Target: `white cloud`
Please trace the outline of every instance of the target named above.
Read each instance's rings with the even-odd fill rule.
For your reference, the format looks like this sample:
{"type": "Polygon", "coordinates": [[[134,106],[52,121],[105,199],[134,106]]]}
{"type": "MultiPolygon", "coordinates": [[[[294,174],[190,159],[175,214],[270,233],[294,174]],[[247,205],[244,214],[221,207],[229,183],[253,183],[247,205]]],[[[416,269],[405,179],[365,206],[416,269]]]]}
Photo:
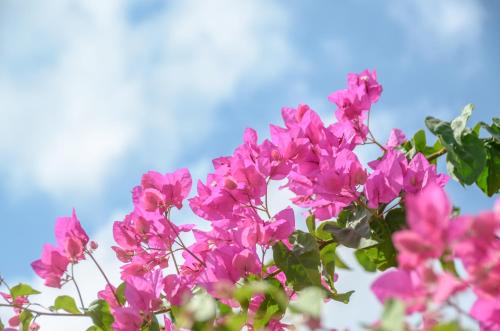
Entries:
{"type": "Polygon", "coordinates": [[[0,22],[0,121],[0,169],[9,180],[11,189],[32,185],[56,197],[79,193],[90,195],[98,193],[112,172],[134,159],[152,166],[174,161],[186,148],[201,143],[217,122],[217,107],[233,95],[241,83],[250,86],[275,78],[294,62],[294,56],[287,39],[287,17],[283,9],[263,1],[248,1],[236,3],[226,0],[211,2],[187,1],[173,4],[165,9],[160,9],[145,21],[133,22],[127,18],[129,8],[121,1],[83,1],[71,4],[58,0],[43,3],[33,2],[23,7],[17,2],[2,3],[3,18],[0,22]]]}
{"type": "Polygon", "coordinates": [[[438,58],[444,55],[454,54],[458,51],[468,51],[476,44],[481,35],[483,26],[483,21],[485,14],[480,2],[475,0],[442,0],[438,1],[428,0],[414,0],[410,1],[394,1],[389,3],[389,15],[396,20],[408,34],[408,43],[411,52],[416,52],[430,58],[438,58]]]}

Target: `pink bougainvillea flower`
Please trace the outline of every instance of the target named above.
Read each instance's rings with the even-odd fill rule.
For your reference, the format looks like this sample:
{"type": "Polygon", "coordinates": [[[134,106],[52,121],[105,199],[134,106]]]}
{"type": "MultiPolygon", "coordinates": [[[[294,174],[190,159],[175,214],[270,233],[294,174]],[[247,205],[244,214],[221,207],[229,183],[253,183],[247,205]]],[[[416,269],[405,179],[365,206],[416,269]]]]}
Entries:
{"type": "Polygon", "coordinates": [[[416,267],[428,259],[440,257],[444,250],[446,242],[447,232],[451,210],[451,205],[443,189],[438,185],[433,182],[428,184],[425,188],[418,193],[413,195],[409,194],[406,198],[408,230],[402,230],[393,235],[394,246],[398,249],[398,260],[401,267],[411,269],[416,267]]]}
{"type": "Polygon", "coordinates": [[[140,187],[134,189],[134,195],[138,196],[137,203],[145,210],[150,212],[158,209],[162,212],[174,205],[179,209],[182,207],[182,202],[190,192],[192,184],[192,179],[188,169],[183,168],[172,173],[168,173],[164,175],[154,171],[150,171],[143,175],[140,187]]]}
{"type": "Polygon", "coordinates": [[[371,73],[369,70],[365,70],[359,74],[352,73],[348,74],[348,89],[356,92],[359,99],[368,98],[369,102],[373,103],[377,102],[383,90],[382,86],[378,83],[376,71],[374,69],[371,73]]]}
{"type": "Polygon", "coordinates": [[[482,331],[500,331],[500,296],[495,298],[479,298],[476,300],[471,308],[470,313],[471,316],[480,322],[480,326],[482,331]]]}
{"type": "Polygon", "coordinates": [[[290,236],[295,229],[295,218],[293,210],[291,207],[287,207],[287,208],[281,211],[274,216],[271,221],[266,223],[264,226],[263,232],[264,232],[260,242],[261,245],[269,246],[276,242],[276,241],[285,240],[290,236]]]}
{"type": "Polygon", "coordinates": [[[163,279],[161,270],[156,270],[141,276],[130,276],[125,279],[125,297],[129,305],[138,311],[145,313],[151,312],[159,308],[161,303],[160,294],[163,289],[163,279]]]}
{"type": "Polygon", "coordinates": [[[414,273],[403,270],[389,270],[376,279],[371,288],[378,300],[382,303],[389,299],[398,299],[404,301],[407,307],[407,312],[422,311],[425,305],[425,291],[422,287],[420,278],[414,273]]]}
{"type": "Polygon", "coordinates": [[[43,246],[41,259],[34,261],[31,265],[36,274],[45,280],[45,286],[60,288],[61,286],[61,278],[66,271],[68,265],[71,261],[64,255],[63,255],[59,249],[49,244],[46,244],[43,246]]]}
{"type": "Polygon", "coordinates": [[[131,307],[119,307],[114,310],[113,313],[114,318],[113,329],[117,331],[135,331],[140,330],[143,322],[142,316],[141,318],[139,311],[131,307]]]}
{"type": "Polygon", "coordinates": [[[120,307],[120,303],[118,302],[114,293],[115,290],[116,292],[116,288],[109,285],[106,285],[105,289],[98,292],[98,298],[106,301],[109,305],[111,309],[116,309],[114,308],[120,307]]]}
{"type": "Polygon", "coordinates": [[[385,146],[388,149],[395,148],[399,146],[405,142],[406,141],[406,137],[402,130],[395,128],[391,130],[388,140],[385,146]]]}
{"type": "Polygon", "coordinates": [[[469,281],[473,286],[474,290],[478,295],[486,297],[500,297],[500,240],[498,236],[500,232],[500,212],[483,212],[476,216],[461,216],[450,222],[450,228],[448,233],[448,237],[454,256],[461,260],[469,277],[469,281]]]}
{"type": "Polygon", "coordinates": [[[180,305],[186,302],[191,294],[191,290],[186,281],[186,279],[178,275],[173,274],[167,275],[164,279],[164,287],[166,296],[168,301],[173,305],[180,305]]]}
{"type": "Polygon", "coordinates": [[[71,217],[61,217],[56,220],[55,230],[55,234],[58,246],[70,260],[75,261],[84,259],[84,254],[89,238],[88,236],[82,227],[77,217],[74,208],[71,217]]]}
{"type": "Polygon", "coordinates": [[[437,174],[436,170],[436,166],[429,163],[426,157],[422,153],[417,153],[414,157],[409,163],[404,176],[404,186],[403,188],[405,192],[414,193],[418,192],[422,189],[429,183],[433,182],[437,184],[442,187],[444,187],[448,181],[449,177],[443,174],[437,174]]]}
{"type": "Polygon", "coordinates": [[[393,150],[389,150],[381,160],[374,161],[369,164],[374,170],[367,178],[365,186],[365,194],[368,200],[368,206],[371,208],[377,208],[380,203],[388,203],[395,199],[400,193],[403,186],[404,173],[407,166],[407,162],[405,156],[399,151],[393,150]]]}

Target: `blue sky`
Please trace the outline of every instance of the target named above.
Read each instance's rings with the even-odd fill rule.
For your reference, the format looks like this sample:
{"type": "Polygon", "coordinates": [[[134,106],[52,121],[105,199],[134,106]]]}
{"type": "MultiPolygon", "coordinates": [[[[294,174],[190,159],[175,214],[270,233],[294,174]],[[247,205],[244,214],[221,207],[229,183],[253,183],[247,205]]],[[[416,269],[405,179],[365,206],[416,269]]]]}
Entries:
{"type": "MultiPolygon", "coordinates": [[[[56,217],[69,214],[74,206],[86,229],[109,245],[109,223],[130,209],[130,191],[146,170],[171,171],[182,166],[190,167],[196,177],[203,177],[210,168],[210,159],[230,152],[239,143],[244,127],[254,127],[265,137],[269,122],[280,123],[280,107],[308,103],[328,121],[332,120],[333,108],[325,98],[330,92],[344,87],[347,73],[375,67],[384,88],[383,96],[372,110],[372,130],[383,141],[392,126],[400,127],[409,135],[422,127],[426,114],[451,120],[469,101],[476,105],[473,121],[488,120],[498,114],[498,96],[500,91],[499,2],[474,0],[313,2],[299,1],[186,1],[182,2],[146,1],[53,1],[1,1],[0,6],[0,232],[0,273],[9,279],[33,279],[29,263],[38,257],[43,243],[53,241],[53,223],[56,217]]],[[[493,205],[476,189],[465,190],[453,182],[448,188],[454,202],[467,212],[475,212],[493,205]]],[[[181,220],[198,222],[188,212],[179,213],[181,220]]],[[[360,275],[346,276],[352,280],[360,275]]]]}

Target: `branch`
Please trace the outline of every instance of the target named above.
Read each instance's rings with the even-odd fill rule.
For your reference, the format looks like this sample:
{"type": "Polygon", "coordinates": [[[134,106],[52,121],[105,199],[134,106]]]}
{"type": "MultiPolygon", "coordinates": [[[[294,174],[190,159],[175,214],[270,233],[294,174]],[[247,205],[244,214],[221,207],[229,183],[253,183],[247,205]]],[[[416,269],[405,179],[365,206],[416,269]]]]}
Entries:
{"type": "Polygon", "coordinates": [[[445,154],[446,154],[447,151],[444,147],[442,148],[436,152],[428,156],[427,159],[430,162],[445,154]]]}
{"type": "Polygon", "coordinates": [[[25,307],[9,304],[1,304],[0,302],[0,307],[4,307],[15,308],[25,310],[39,316],[53,316],[74,317],[89,317],[91,316],[85,313],[64,313],[48,312],[44,312],[25,307]]]}

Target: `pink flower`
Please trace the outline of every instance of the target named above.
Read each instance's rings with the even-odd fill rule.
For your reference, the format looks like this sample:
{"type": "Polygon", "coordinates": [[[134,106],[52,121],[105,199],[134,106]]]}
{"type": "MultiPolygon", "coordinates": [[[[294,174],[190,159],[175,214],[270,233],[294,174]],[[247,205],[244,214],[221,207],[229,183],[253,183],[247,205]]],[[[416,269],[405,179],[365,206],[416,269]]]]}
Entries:
{"type": "Polygon", "coordinates": [[[398,232],[393,235],[394,244],[398,250],[398,260],[401,267],[411,269],[416,267],[428,259],[440,257],[444,250],[446,241],[446,233],[449,222],[449,216],[451,212],[451,205],[445,193],[441,187],[434,183],[431,183],[418,193],[414,195],[409,194],[406,198],[407,214],[407,222],[409,226],[409,230],[403,230],[398,232]]]}
{"type": "Polygon", "coordinates": [[[186,283],[186,279],[178,275],[172,274],[164,277],[164,288],[167,299],[172,305],[180,305],[186,302],[190,295],[191,295],[191,291],[190,287],[186,283]]]}
{"type": "Polygon", "coordinates": [[[138,202],[143,209],[150,212],[155,211],[158,209],[162,212],[174,205],[179,209],[182,207],[182,201],[186,198],[190,191],[192,184],[191,176],[188,170],[184,168],[178,170],[173,173],[168,173],[164,175],[154,171],[150,171],[142,176],[141,187],[134,190],[134,194],[139,196],[138,202]]]}
{"type": "Polygon", "coordinates": [[[454,256],[460,259],[464,266],[469,276],[469,281],[478,295],[488,297],[500,297],[500,241],[497,234],[500,233],[500,212],[492,212],[484,212],[475,217],[467,216],[462,216],[455,219],[451,222],[448,237],[454,256]]]}
{"type": "Polygon", "coordinates": [[[113,329],[117,331],[136,331],[141,329],[142,324],[143,320],[139,313],[136,309],[129,307],[119,307],[114,310],[113,313],[114,318],[113,329]]]}
{"type": "Polygon", "coordinates": [[[406,158],[401,152],[394,150],[389,150],[380,161],[372,161],[369,165],[375,170],[367,178],[365,186],[365,194],[368,200],[368,206],[371,208],[377,208],[380,203],[388,203],[397,198],[403,186],[403,175],[407,165],[406,158]]]}
{"type": "Polygon", "coordinates": [[[61,217],[56,220],[55,230],[55,234],[58,246],[65,255],[68,258],[73,261],[78,261],[84,259],[84,254],[89,238],[88,236],[82,227],[77,217],[74,208],[71,217],[61,217]]]}
{"type": "Polygon", "coordinates": [[[49,244],[46,244],[43,246],[41,259],[34,261],[31,265],[36,274],[45,280],[45,286],[60,288],[61,286],[61,278],[65,272],[70,261],[66,256],[61,253],[59,249],[49,244]]]}
{"type": "Polygon", "coordinates": [[[447,182],[449,178],[448,176],[441,174],[438,175],[436,171],[436,166],[430,164],[423,154],[417,153],[407,166],[406,171],[404,178],[404,186],[403,188],[405,192],[415,193],[419,191],[431,182],[436,182],[439,186],[444,187],[447,182]]]}
{"type": "Polygon", "coordinates": [[[385,147],[388,149],[395,148],[399,146],[406,141],[406,138],[404,134],[400,129],[395,128],[391,130],[388,140],[385,147]]]}
{"type": "Polygon", "coordinates": [[[98,298],[106,301],[109,305],[111,309],[112,309],[116,308],[121,306],[120,305],[115,296],[113,292],[113,291],[117,291],[115,287],[110,287],[110,285],[106,285],[105,289],[98,292],[98,298]]]}
{"type": "Polygon", "coordinates": [[[261,244],[266,246],[271,245],[277,241],[283,240],[287,240],[292,233],[295,229],[295,218],[294,213],[292,208],[288,207],[281,211],[273,217],[271,221],[266,223],[264,226],[264,232],[263,237],[260,243],[261,244]]]}
{"type": "Polygon", "coordinates": [[[126,278],[125,295],[127,301],[130,306],[136,310],[145,313],[151,312],[159,308],[161,303],[160,294],[163,288],[163,280],[161,270],[157,270],[147,273],[142,276],[130,276],[126,278]]]}
{"type": "Polygon", "coordinates": [[[406,303],[408,312],[420,311],[424,309],[425,305],[425,291],[422,287],[422,285],[418,275],[402,270],[390,270],[385,272],[379,277],[375,281],[372,285],[371,288],[376,297],[382,303],[389,299],[398,299],[403,301],[406,303]]]}
{"type": "Polygon", "coordinates": [[[352,73],[348,74],[348,86],[349,90],[355,91],[359,99],[367,98],[371,104],[377,102],[383,90],[382,86],[378,83],[376,71],[374,69],[371,73],[369,70],[365,70],[359,74],[354,74],[352,73]]]}
{"type": "Polygon", "coordinates": [[[481,330],[484,331],[500,331],[500,297],[488,299],[486,298],[480,298],[476,300],[472,307],[470,311],[471,316],[478,320],[480,322],[481,330]]]}

